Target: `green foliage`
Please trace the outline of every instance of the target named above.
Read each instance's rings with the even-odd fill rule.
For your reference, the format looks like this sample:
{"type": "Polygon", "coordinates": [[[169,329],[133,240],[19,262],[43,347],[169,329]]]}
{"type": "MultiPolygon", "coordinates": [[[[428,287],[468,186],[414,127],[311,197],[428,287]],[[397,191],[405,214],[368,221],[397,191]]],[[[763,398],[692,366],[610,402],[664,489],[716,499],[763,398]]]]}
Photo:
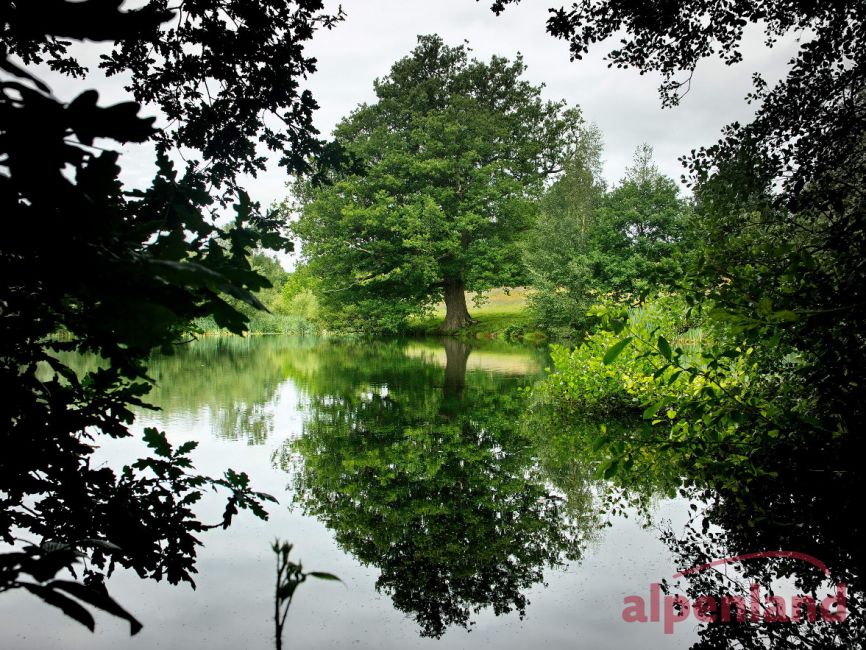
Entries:
{"type": "Polygon", "coordinates": [[[539,214],[522,247],[523,259],[528,271],[533,290],[529,300],[530,307],[537,321],[549,329],[561,333],[584,321],[590,295],[595,289],[587,261],[596,249],[595,240],[603,225],[598,222],[598,212],[605,190],[601,174],[602,136],[596,127],[591,126],[585,129],[572,157],[565,164],[563,173],[549,189],[541,201],[539,214]]]}
{"type": "MultiPolygon", "coordinates": [[[[317,286],[303,266],[300,271],[286,272],[278,260],[262,253],[256,253],[250,257],[250,264],[254,271],[264,277],[268,284],[255,293],[255,297],[259,300],[264,309],[254,309],[239,301],[233,300],[229,303],[247,318],[243,332],[251,334],[290,334],[301,335],[314,334],[320,331],[321,327],[319,316],[318,299],[309,287],[317,286]]],[[[205,317],[192,320],[195,333],[214,334],[232,333],[217,325],[213,317],[205,317]]]]}
{"type": "Polygon", "coordinates": [[[627,168],[625,177],[606,197],[602,205],[600,221],[606,225],[600,237],[599,249],[607,259],[597,273],[595,283],[618,293],[642,293],[658,283],[668,269],[660,266],[665,263],[670,264],[675,253],[692,243],[685,240],[689,210],[688,203],[680,196],[676,182],[660,173],[653,160],[653,149],[645,143],[636,150],[632,167],[627,168]]]}
{"type": "Polygon", "coordinates": [[[541,386],[530,401],[521,425],[534,442],[538,460],[550,482],[565,494],[567,507],[576,509],[578,517],[582,503],[599,515],[596,525],[608,525],[612,516],[638,512],[648,520],[654,499],[658,497],[674,498],[681,483],[680,469],[675,458],[650,446],[637,446],[632,440],[641,433],[641,418],[627,412],[609,413],[576,412],[546,398],[541,386]],[[622,461],[613,465],[613,458],[622,461]]]}
{"type": "Polygon", "coordinates": [[[343,19],[343,12],[325,13],[322,0],[262,0],[228,3],[217,0],[204,0],[172,6],[164,0],[145,0],[135,11],[117,11],[119,5],[92,0],[81,2],[53,0],[47,5],[19,1],[3,11],[2,40],[5,47],[29,65],[42,63],[73,77],[86,78],[90,71],[69,52],[74,41],[85,39],[116,42],[110,53],[101,58],[99,66],[107,76],[129,74],[128,88],[136,102],[158,106],[170,126],[153,137],[162,144],[200,153],[204,160],[190,160],[192,167],[201,169],[209,182],[228,185],[232,193],[238,190],[237,174],[254,174],[264,169],[265,160],[255,142],[281,154],[281,163],[291,171],[309,170],[307,154],[320,148],[313,125],[314,98],[299,80],[316,71],[315,58],[306,55],[303,48],[319,28],[329,29],[343,19]],[[276,115],[285,124],[282,130],[266,126],[266,118],[276,115]]]}
{"type": "Polygon", "coordinates": [[[257,296],[262,303],[270,309],[274,305],[278,302],[282,294],[282,290],[290,275],[283,267],[278,260],[263,253],[259,252],[251,256],[250,264],[253,269],[267,280],[270,286],[265,287],[258,292],[257,296]]]}
{"type": "Polygon", "coordinates": [[[322,322],[319,315],[319,302],[316,292],[321,284],[306,264],[299,264],[293,271],[285,275],[284,279],[278,289],[278,293],[268,305],[275,316],[294,323],[292,332],[300,334],[312,333],[321,328],[322,322]]]}
{"type": "MultiPolygon", "coordinates": [[[[666,278],[705,320],[688,338],[690,349],[665,335],[636,336],[613,364],[627,363],[625,377],[636,380],[645,424],[638,433],[618,442],[599,435],[599,444],[610,453],[606,473],[616,478],[643,447],[672,458],[689,483],[708,488],[700,496],[714,500],[682,541],[669,534],[684,567],[761,548],[812,548],[817,555],[830,555],[834,579],[860,583],[863,563],[853,544],[862,545],[863,530],[850,516],[863,489],[862,442],[866,356],[866,236],[863,184],[866,179],[864,77],[866,70],[866,5],[861,1],[779,3],[767,1],[722,3],[694,0],[678,3],[649,3],[590,0],[552,11],[547,30],[569,42],[573,58],[581,58],[593,46],[616,35],[616,45],[608,55],[611,65],[661,74],[663,104],[677,104],[687,92],[699,61],[715,55],[731,65],[743,60],[743,35],[763,31],[768,48],[781,41],[798,45],[781,80],[772,87],[756,72],[748,100],[756,105],[751,122],[726,126],[717,144],[693,151],[685,158],[695,190],[694,239],[701,243],[684,262],[683,272],[666,278]],[[722,534],[709,531],[711,523],[722,527],[722,534]]],[[[863,620],[856,612],[841,626],[702,626],[695,648],[844,647],[861,644],[863,620]]],[[[691,579],[690,594],[722,593],[731,586],[721,572],[706,571],[691,579]]],[[[799,586],[816,590],[815,579],[785,567],[777,571],[751,569],[750,581],[768,584],[773,577],[797,575],[799,586]]],[[[628,328],[621,314],[609,313],[612,332],[628,328]]],[[[498,12],[517,0],[495,0],[492,7],[498,12]]]]}
{"type": "Polygon", "coordinates": [[[192,508],[205,489],[226,492],[225,527],[240,508],[264,518],[262,501],[271,499],[252,490],[247,476],[229,471],[220,479],[194,473],[188,444],[173,449],[155,428],[145,434],[152,454],[118,471],[91,462],[104,437],[128,438],[134,415],[152,384],[145,365],[153,348],[169,352],[195,319],[212,319],[215,326],[240,334],[246,327],[249,311],[264,308],[256,293],[268,288],[271,265],[251,256],[256,249],[289,249],[276,214],[261,212],[237,183],[238,174],[260,168],[255,139],[286,153],[285,165],[300,170],[317,147],[311,123],[312,97],[299,91],[298,76],[314,69],[302,46],[318,26],[332,24],[317,2],[180,3],[173,11],[161,0],[152,0],[136,11],[121,11],[117,2],[51,0],[49,4],[7,3],[3,10],[0,75],[0,207],[8,224],[0,248],[0,271],[6,280],[0,292],[0,388],[3,394],[0,469],[0,539],[34,548],[33,539],[91,554],[79,575],[90,590],[52,579],[59,566],[33,583],[19,583],[16,572],[29,571],[13,551],[12,571],[0,573],[0,590],[23,587],[91,628],[92,617],[66,594],[127,619],[104,595],[104,579],[117,565],[130,568],[143,578],[193,582],[199,533],[214,526],[199,522],[192,508]],[[172,122],[169,130],[154,129],[154,118],[141,118],[138,102],[101,107],[97,92],[85,89],[66,105],[24,67],[43,62],[64,73],[81,77],[89,72],[68,54],[74,41],[114,41],[114,50],[101,61],[108,74],[125,72],[134,99],[160,107],[172,122]],[[149,188],[132,191],[121,186],[120,151],[126,143],[156,142],[157,172],[149,188]],[[92,354],[102,360],[79,375],[63,360],[70,353],[92,354]],[[202,159],[176,170],[169,146],[178,144],[202,159]],[[277,134],[263,125],[266,113],[280,112],[287,129],[277,134]]]}
{"type": "Polygon", "coordinates": [[[318,287],[318,281],[311,271],[308,265],[303,263],[299,263],[292,272],[288,274],[282,286],[281,293],[282,301],[289,302],[298,294],[309,291],[312,292],[318,287]]]}
{"type": "Polygon", "coordinates": [[[319,310],[319,306],[318,299],[312,291],[306,290],[295,295],[288,303],[281,306],[288,314],[293,315],[309,323],[316,323],[318,318],[319,310]]]}
{"type": "Polygon", "coordinates": [[[803,403],[817,403],[811,410],[815,425],[790,424],[808,437],[821,430],[844,434],[860,430],[864,406],[861,398],[866,354],[862,293],[866,277],[861,264],[864,254],[863,222],[866,206],[856,185],[866,178],[862,144],[853,151],[850,164],[815,178],[801,190],[795,205],[780,205],[780,197],[774,195],[772,169],[752,145],[746,146],[696,187],[697,224],[710,238],[685,281],[697,287],[707,287],[705,293],[718,307],[713,316],[733,327],[750,346],[773,345],[779,350],[774,367],[780,372],[790,372],[792,384],[801,388],[803,403]],[[793,367],[788,360],[797,358],[793,367]]]}
{"type": "MultiPolygon", "coordinates": [[[[662,101],[676,105],[687,90],[691,79],[680,79],[681,72],[693,72],[702,57],[717,56],[731,64],[742,60],[741,44],[747,24],[764,31],[770,47],[784,36],[805,33],[784,77],[772,87],[758,74],[753,75],[754,89],[747,98],[758,106],[752,122],[727,126],[720,141],[687,157],[696,196],[695,233],[707,239],[680,284],[695,303],[708,298],[721,318],[754,350],[780,349],[773,362],[767,361],[767,374],[787,373],[805,404],[819,403],[813,414],[816,425],[788,419],[784,427],[806,442],[819,432],[845,434],[859,430],[864,419],[863,370],[866,365],[866,315],[863,291],[866,284],[863,181],[866,177],[864,87],[864,3],[846,0],[832,5],[809,1],[792,6],[762,0],[733,6],[725,12],[706,0],[689,0],[676,11],[659,11],[655,5],[600,0],[575,5],[574,11],[557,10],[547,26],[552,35],[569,41],[573,55],[578,59],[593,46],[625,28],[627,32],[609,56],[614,65],[663,74],[662,101]],[[793,371],[786,360],[791,354],[800,360],[793,371]]],[[[493,9],[501,12],[511,0],[497,0],[493,9]]]]}
{"type": "Polygon", "coordinates": [[[609,455],[604,478],[614,476],[647,447],[681,467],[682,475],[695,485],[722,485],[735,491],[742,482],[757,480],[768,471],[752,461],[749,450],[771,446],[777,438],[789,436],[813,420],[814,401],[807,398],[796,375],[802,359],[789,353],[783,366],[779,362],[780,350],[768,342],[763,348],[750,347],[736,327],[718,324],[707,305],[687,309],[682,297],[660,297],[637,309],[614,303],[599,304],[593,312],[604,324],[576,349],[554,346],[551,353],[556,369],[538,393],[576,414],[610,413],[625,409],[640,413],[643,423],[631,438],[610,440],[601,432],[598,439],[609,455]]]}
{"type": "Polygon", "coordinates": [[[596,318],[611,318],[611,311],[621,314],[618,333],[599,327],[574,349],[558,344],[551,345],[551,356],[555,370],[541,389],[551,398],[568,405],[574,412],[602,414],[638,408],[646,394],[647,384],[657,369],[651,361],[641,356],[641,341],[664,335],[674,340],[692,325],[685,316],[685,302],[677,296],[668,295],[657,297],[645,305],[632,307],[612,300],[597,304],[591,311],[596,318]]]}
{"type": "Polygon", "coordinates": [[[348,329],[399,332],[408,316],[419,315],[444,298],[448,309],[444,327],[454,329],[468,322],[464,291],[519,285],[524,273],[516,243],[531,224],[546,175],[555,172],[575,144],[581,122],[578,111],[541,99],[539,88],[522,79],[526,67],[519,56],[513,61],[494,56],[488,63],[469,58],[466,46],[448,47],[437,36],[423,36],[411,55],[393,64],[389,75],[375,84],[376,103],[361,105],[336,127],[334,144],[344,158],[341,170],[330,175],[328,184],[318,188],[299,186],[303,214],[293,229],[302,241],[310,269],[322,284],[318,295],[326,320],[348,329]]]}
{"type": "Polygon", "coordinates": [[[553,184],[542,202],[541,213],[524,246],[524,256],[534,287],[530,302],[536,321],[563,339],[589,326],[588,310],[604,294],[624,295],[644,293],[653,287],[664,268],[673,264],[674,255],[686,247],[685,233],[688,211],[687,203],[679,196],[675,182],[661,175],[652,160],[652,150],[646,144],[637,150],[634,164],[619,185],[607,193],[600,179],[602,146],[600,133],[589,129],[561,178],[553,184]]]}

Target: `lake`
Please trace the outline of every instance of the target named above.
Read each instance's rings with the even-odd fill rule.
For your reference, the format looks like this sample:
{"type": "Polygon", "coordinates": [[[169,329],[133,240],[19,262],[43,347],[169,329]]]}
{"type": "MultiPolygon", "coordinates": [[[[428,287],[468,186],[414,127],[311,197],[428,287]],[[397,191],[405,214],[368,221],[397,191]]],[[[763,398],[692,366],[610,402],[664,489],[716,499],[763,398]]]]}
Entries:
{"type": "MultiPolygon", "coordinates": [[[[345,341],[280,337],[202,339],[152,361],[151,372],[159,385],[149,398],[162,410],[141,412],[135,427],[160,426],[172,442],[198,441],[193,457],[198,470],[216,476],[228,467],[248,473],[255,487],[278,498],[265,522],[243,511],[229,529],[207,532],[199,552],[197,589],[141,580],[119,569],[108,583],[112,595],[144,623],[144,630],[131,639],[123,622],[98,613],[95,635],[24,592],[0,597],[1,648],[273,648],[274,539],[292,542],[292,557],[307,569],[331,572],[343,582],[310,580],[300,585],[288,616],[285,639],[286,648],[596,648],[686,648],[696,639],[696,621],[688,620],[666,635],[661,624],[624,623],[623,598],[631,594],[647,595],[649,584],[671,576],[678,567],[658,532],[663,528],[677,531],[688,520],[688,501],[644,488],[644,508],[625,508],[625,517],[602,514],[600,504],[606,490],[587,463],[560,453],[563,433],[538,426],[525,390],[541,377],[548,362],[545,350],[491,342],[467,344],[456,340],[345,341]]],[[[104,441],[98,460],[118,467],[145,452],[140,440],[104,441]]],[[[222,501],[202,502],[205,521],[220,521],[222,501]]]]}

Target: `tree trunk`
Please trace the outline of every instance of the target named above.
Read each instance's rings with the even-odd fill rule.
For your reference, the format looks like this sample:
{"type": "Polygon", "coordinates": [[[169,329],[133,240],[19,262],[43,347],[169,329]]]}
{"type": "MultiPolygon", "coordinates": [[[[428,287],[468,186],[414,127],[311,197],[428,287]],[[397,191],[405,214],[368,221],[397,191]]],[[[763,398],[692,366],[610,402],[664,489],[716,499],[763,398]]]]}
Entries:
{"type": "Polygon", "coordinates": [[[469,314],[465,296],[465,286],[462,279],[449,279],[444,282],[444,290],[446,309],[446,316],[442,331],[447,332],[453,332],[465,326],[475,322],[469,314]]]}
{"type": "Polygon", "coordinates": [[[444,384],[444,394],[446,398],[453,397],[459,397],[462,393],[465,384],[465,380],[467,361],[471,351],[471,347],[464,342],[453,337],[443,337],[443,343],[446,354],[446,362],[444,384]]]}

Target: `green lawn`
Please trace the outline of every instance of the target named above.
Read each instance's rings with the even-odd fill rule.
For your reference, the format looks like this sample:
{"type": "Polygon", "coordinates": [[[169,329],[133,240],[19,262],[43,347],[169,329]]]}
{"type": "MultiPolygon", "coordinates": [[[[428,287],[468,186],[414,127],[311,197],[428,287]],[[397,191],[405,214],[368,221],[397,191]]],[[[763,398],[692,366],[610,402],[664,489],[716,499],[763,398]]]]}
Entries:
{"type": "MultiPolygon", "coordinates": [[[[518,287],[509,289],[507,294],[503,288],[494,289],[486,294],[487,300],[479,307],[475,307],[473,302],[474,294],[468,292],[467,299],[470,314],[478,322],[461,330],[460,335],[472,338],[511,338],[535,340],[544,338],[543,334],[535,330],[527,306],[527,288],[518,287]]],[[[422,333],[432,334],[439,332],[444,321],[445,311],[445,303],[439,303],[431,317],[417,320],[411,328],[422,333]]]]}

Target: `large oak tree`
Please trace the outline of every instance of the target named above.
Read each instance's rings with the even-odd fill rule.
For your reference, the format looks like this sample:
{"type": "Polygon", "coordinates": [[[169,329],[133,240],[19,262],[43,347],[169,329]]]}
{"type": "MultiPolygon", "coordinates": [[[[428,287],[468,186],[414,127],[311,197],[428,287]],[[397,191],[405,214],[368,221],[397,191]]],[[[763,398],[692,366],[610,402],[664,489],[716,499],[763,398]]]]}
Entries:
{"type": "Polygon", "coordinates": [[[325,280],[322,297],[333,318],[371,329],[396,331],[406,318],[444,299],[447,309],[444,329],[450,332],[471,322],[464,293],[517,284],[524,274],[516,244],[533,220],[536,202],[547,176],[558,172],[579,137],[582,121],[579,111],[541,98],[541,88],[524,80],[525,65],[519,56],[512,61],[496,56],[485,62],[470,58],[468,46],[449,47],[437,36],[422,36],[411,54],[395,63],[388,76],[375,82],[376,102],[359,106],[335,128],[333,146],[343,163],[325,187],[301,189],[302,214],[294,230],[303,242],[305,256],[316,273],[325,280]]]}

